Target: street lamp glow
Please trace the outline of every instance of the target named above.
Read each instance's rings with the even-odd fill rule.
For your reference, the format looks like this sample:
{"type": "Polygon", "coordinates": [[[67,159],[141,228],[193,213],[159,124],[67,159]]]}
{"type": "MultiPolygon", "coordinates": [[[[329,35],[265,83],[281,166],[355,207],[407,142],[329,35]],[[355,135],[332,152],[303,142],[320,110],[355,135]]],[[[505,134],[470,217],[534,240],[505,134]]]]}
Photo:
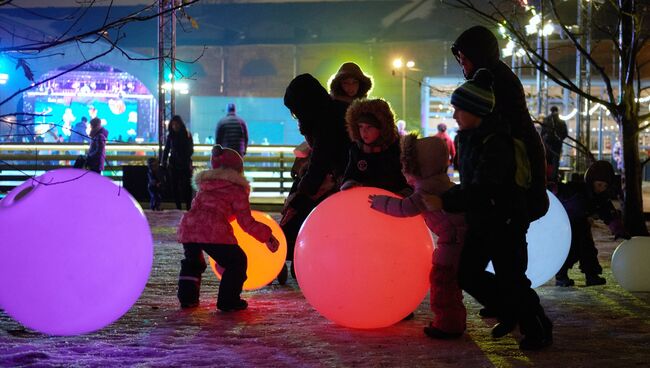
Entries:
{"type": "Polygon", "coordinates": [[[393,60],[393,67],[397,69],[399,69],[403,67],[403,62],[401,58],[398,58],[393,60]]]}
{"type": "Polygon", "coordinates": [[[410,61],[412,60],[406,62],[406,67],[409,68],[413,68],[415,65],[414,61],[410,61]]]}
{"type": "Polygon", "coordinates": [[[549,22],[545,24],[542,30],[542,35],[544,36],[548,36],[554,33],[554,27],[553,23],[549,22]]]}

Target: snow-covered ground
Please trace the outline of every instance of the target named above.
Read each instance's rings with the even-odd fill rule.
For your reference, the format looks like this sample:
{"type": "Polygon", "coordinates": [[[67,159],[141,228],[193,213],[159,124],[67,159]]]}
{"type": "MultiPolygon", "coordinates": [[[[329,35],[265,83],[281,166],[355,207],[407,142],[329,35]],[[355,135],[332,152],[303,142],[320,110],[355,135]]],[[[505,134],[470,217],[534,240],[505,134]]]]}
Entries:
{"type": "Polygon", "coordinates": [[[193,310],[180,310],[175,295],[181,248],[174,240],[175,227],[180,219],[181,211],[147,212],[155,241],[155,259],[149,282],[141,297],[128,313],[116,322],[95,333],[72,337],[51,337],[26,329],[0,311],[0,367],[116,367],[127,366],[150,367],[240,367],[244,366],[295,367],[529,367],[642,367],[650,360],[650,293],[629,293],[618,286],[612,277],[609,262],[615,246],[604,225],[597,225],[595,236],[608,283],[604,286],[584,288],[584,279],[576,269],[571,272],[578,286],[570,288],[560,288],[547,284],[537,289],[549,315],[555,323],[553,346],[540,352],[521,352],[517,347],[517,333],[495,341],[489,336],[493,320],[479,318],[476,314],[479,307],[470,296],[465,298],[469,313],[468,331],[461,339],[450,341],[435,341],[424,336],[421,329],[431,318],[426,298],[418,309],[414,319],[380,330],[354,330],[337,326],[323,318],[309,306],[293,278],[284,286],[274,284],[257,291],[243,293],[250,305],[247,311],[226,314],[215,311],[215,300],[218,282],[209,270],[205,272],[200,307],[193,310]]]}

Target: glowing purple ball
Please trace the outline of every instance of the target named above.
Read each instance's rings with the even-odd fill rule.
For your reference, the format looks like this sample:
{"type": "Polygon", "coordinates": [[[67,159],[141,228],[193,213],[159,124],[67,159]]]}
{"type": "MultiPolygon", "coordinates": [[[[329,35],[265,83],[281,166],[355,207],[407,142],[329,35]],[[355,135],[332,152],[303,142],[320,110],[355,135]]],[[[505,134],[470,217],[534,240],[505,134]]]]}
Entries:
{"type": "Polygon", "coordinates": [[[138,299],[146,284],[153,262],[153,243],[148,223],[139,205],[128,192],[111,181],[93,172],[74,169],[58,169],[29,180],[12,190],[0,203],[0,304],[9,315],[27,327],[51,335],[72,335],[86,333],[100,329],[120,318],[138,299]]]}

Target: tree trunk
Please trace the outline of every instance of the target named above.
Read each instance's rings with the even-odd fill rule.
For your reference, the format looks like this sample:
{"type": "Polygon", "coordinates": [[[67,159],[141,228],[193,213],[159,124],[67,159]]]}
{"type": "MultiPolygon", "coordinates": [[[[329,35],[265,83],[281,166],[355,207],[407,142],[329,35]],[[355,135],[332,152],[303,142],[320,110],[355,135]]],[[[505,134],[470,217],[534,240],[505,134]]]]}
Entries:
{"type": "Polygon", "coordinates": [[[648,232],[645,221],[643,208],[642,185],[642,173],[639,155],[639,140],[638,122],[635,115],[631,117],[624,115],[620,117],[619,123],[621,127],[624,163],[624,168],[622,177],[624,197],[623,210],[623,220],[627,231],[634,236],[648,236],[648,232]]]}
{"type": "Polygon", "coordinates": [[[648,236],[648,232],[645,222],[643,207],[641,166],[639,155],[639,131],[637,95],[634,86],[636,79],[638,37],[635,21],[636,0],[619,0],[620,14],[620,48],[621,46],[619,83],[620,89],[620,98],[615,117],[619,125],[622,135],[624,166],[622,179],[624,195],[623,212],[623,220],[627,231],[632,235],[648,236]]]}

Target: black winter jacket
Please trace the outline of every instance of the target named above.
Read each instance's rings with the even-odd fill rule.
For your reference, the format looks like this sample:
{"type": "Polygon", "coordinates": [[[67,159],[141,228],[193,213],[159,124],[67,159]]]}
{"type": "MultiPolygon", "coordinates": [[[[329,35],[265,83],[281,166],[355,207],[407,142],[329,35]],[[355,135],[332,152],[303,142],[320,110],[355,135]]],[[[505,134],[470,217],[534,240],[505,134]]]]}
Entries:
{"type": "Polygon", "coordinates": [[[454,186],[442,196],[444,210],[450,212],[465,212],[467,224],[470,228],[488,231],[495,227],[500,227],[514,220],[525,219],[526,211],[526,202],[524,190],[516,185],[514,177],[516,168],[515,163],[513,138],[499,127],[499,122],[492,117],[487,117],[478,128],[458,132],[459,144],[458,149],[460,178],[461,184],[454,186]]]}

